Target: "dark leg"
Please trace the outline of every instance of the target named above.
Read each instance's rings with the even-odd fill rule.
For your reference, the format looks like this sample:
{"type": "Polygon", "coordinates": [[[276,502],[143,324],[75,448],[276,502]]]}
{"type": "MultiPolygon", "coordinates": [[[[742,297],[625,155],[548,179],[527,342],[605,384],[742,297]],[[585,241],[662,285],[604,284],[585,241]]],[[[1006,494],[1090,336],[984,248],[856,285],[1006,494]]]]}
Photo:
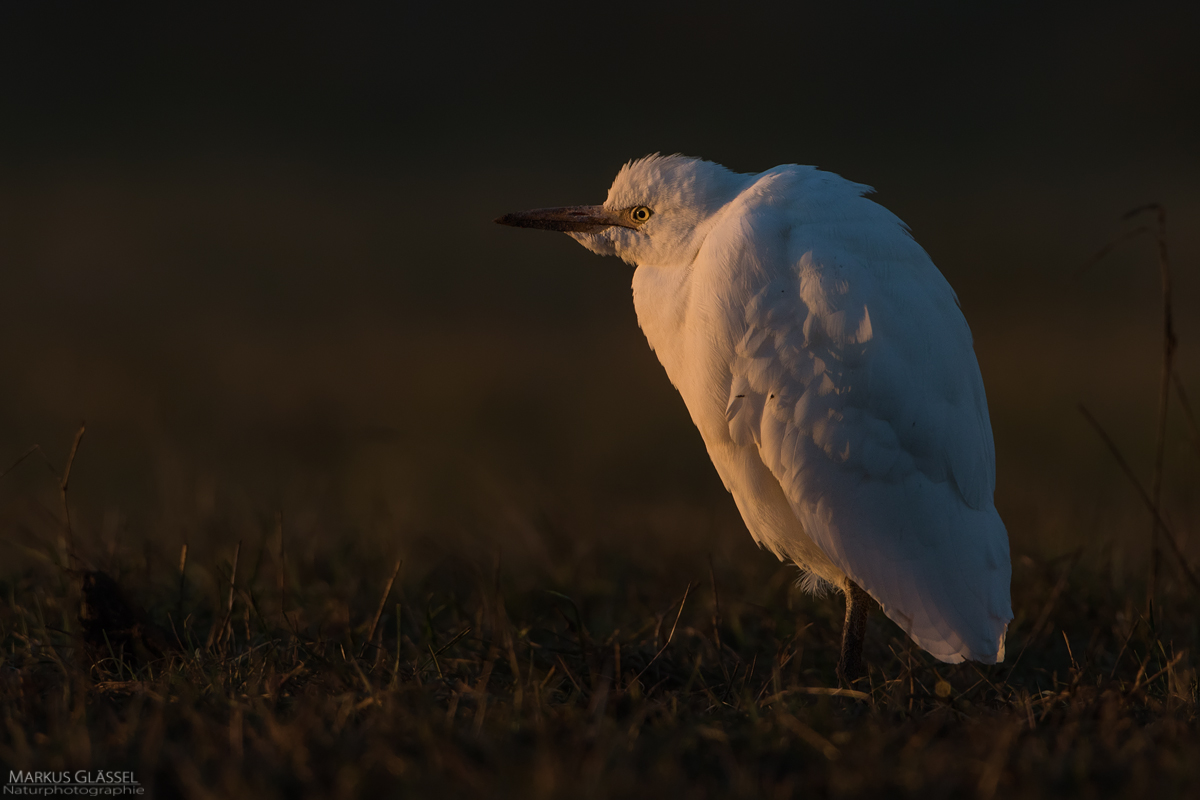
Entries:
{"type": "Polygon", "coordinates": [[[845,591],[846,605],[846,614],[843,631],[842,649],[837,669],[840,680],[851,685],[865,674],[862,658],[862,652],[865,635],[867,617],[871,600],[868,594],[852,581],[848,581],[848,585],[845,591]]]}

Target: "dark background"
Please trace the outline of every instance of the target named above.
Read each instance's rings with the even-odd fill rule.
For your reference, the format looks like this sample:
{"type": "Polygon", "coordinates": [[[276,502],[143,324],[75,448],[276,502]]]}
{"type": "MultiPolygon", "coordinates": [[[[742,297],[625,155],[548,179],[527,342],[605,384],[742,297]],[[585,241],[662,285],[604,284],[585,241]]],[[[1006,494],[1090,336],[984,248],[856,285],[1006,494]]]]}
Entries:
{"type": "MultiPolygon", "coordinates": [[[[206,529],[232,536],[283,511],[301,527],[388,532],[453,530],[469,539],[515,506],[604,523],[632,509],[686,507],[736,528],[735,515],[684,409],[635,325],[626,264],[594,257],[565,237],[499,228],[490,221],[510,209],[601,200],[621,163],[653,151],[688,153],[752,173],[783,163],[811,163],[878,188],[877,199],[904,219],[958,291],[975,336],[997,436],[999,505],[1018,552],[1059,552],[1083,539],[1110,537],[1136,551],[1147,524],[1130,488],[1075,408],[1085,401],[1148,478],[1154,433],[1161,317],[1152,241],[1132,240],[1077,281],[1068,277],[1108,240],[1130,228],[1122,213],[1152,200],[1168,207],[1181,377],[1200,398],[1200,233],[1200,6],[1194,3],[950,4],[548,4],[199,7],[189,13],[101,3],[8,2],[0,13],[0,470],[36,442],[60,469],[79,421],[89,424],[71,479],[80,525],[108,538],[142,534],[168,543],[206,529]]],[[[0,482],[0,505],[10,522],[56,508],[52,479],[31,459],[0,482]]],[[[1186,534],[1197,468],[1175,405],[1168,451],[1168,506],[1186,534]]]]}

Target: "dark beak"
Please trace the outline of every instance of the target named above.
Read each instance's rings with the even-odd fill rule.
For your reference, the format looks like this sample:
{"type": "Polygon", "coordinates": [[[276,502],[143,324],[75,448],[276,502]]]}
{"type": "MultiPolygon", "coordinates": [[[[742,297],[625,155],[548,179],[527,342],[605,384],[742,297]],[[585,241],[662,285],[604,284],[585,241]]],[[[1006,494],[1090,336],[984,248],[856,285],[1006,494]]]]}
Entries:
{"type": "Polygon", "coordinates": [[[601,204],[591,206],[572,206],[531,210],[506,214],[496,219],[496,223],[509,226],[566,232],[594,233],[612,226],[630,227],[617,213],[606,209],[601,204]]]}

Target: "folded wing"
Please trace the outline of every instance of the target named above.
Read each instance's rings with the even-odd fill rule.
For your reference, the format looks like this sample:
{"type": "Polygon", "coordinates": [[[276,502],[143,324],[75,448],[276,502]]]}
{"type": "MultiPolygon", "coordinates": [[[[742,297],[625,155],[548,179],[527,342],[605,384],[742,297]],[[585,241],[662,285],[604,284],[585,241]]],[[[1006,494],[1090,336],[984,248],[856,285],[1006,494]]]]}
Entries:
{"type": "Polygon", "coordinates": [[[777,226],[781,245],[770,252],[741,253],[757,262],[746,290],[744,334],[737,343],[726,409],[730,435],[736,443],[755,446],[808,534],[840,569],[866,590],[917,643],[943,662],[1002,660],[1006,627],[1012,616],[1009,597],[1010,567],[1007,533],[994,505],[994,449],[984,390],[969,331],[952,289],[898,219],[861,195],[863,188],[843,181],[810,194],[811,204],[801,209],[764,205],[759,216],[744,216],[737,229],[716,231],[713,246],[732,254],[739,251],[739,240],[762,241],[763,228],[777,226]]]}

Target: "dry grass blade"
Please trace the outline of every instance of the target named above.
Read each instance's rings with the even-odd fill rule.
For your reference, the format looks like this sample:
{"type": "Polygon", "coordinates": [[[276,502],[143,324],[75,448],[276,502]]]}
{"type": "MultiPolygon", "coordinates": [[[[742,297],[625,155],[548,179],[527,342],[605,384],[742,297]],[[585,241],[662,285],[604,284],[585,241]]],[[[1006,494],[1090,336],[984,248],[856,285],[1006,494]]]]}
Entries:
{"type": "Polygon", "coordinates": [[[1185,653],[1180,652],[1175,655],[1166,665],[1149,677],[1144,679],[1139,676],[1139,680],[1135,684],[1131,691],[1135,691],[1142,685],[1148,685],[1152,683],[1160,677],[1174,668],[1184,657],[1185,653]]]}
{"type": "Polygon", "coordinates": [[[86,424],[81,424],[74,438],[66,463],[60,484],[60,490],[65,494],[68,488],[69,480],[74,460],[77,454],[80,443],[86,429],[86,424]]]}
{"type": "MultiPolygon", "coordinates": [[[[20,679],[3,685],[20,692],[0,755],[8,764],[38,768],[83,735],[136,764],[144,748],[172,750],[180,763],[148,757],[146,772],[160,780],[205,781],[203,796],[264,797],[261,780],[314,786],[297,797],[329,797],[328,780],[344,781],[350,794],[459,795],[464,768],[473,772],[471,794],[538,797],[539,771],[603,794],[619,794],[607,774],[610,767],[656,796],[723,796],[740,774],[756,776],[752,797],[823,796],[832,785],[844,794],[886,796],[899,784],[924,794],[1032,796],[1058,778],[1064,757],[1081,764],[1069,789],[1104,787],[1112,768],[1132,773],[1153,764],[1180,787],[1197,777],[1194,696],[1195,629],[1164,639],[1190,606],[1178,593],[1164,594],[1163,623],[1145,654],[1127,626],[1094,624],[1097,618],[1115,619],[1128,600],[1093,588],[1073,557],[1047,569],[1018,572],[1013,598],[1033,612],[1050,607],[1046,625],[1067,632],[1077,673],[1043,690],[1043,681],[1071,666],[1059,637],[1037,636],[1018,671],[978,692],[986,676],[973,667],[932,664],[903,648],[876,661],[881,682],[859,691],[822,686],[808,678],[824,672],[838,652],[832,637],[809,636],[805,654],[788,652],[797,641],[794,616],[820,613],[820,600],[747,604],[738,591],[760,573],[746,572],[721,596],[728,646],[745,659],[723,689],[707,631],[708,609],[691,612],[706,628],[694,632],[682,618],[693,582],[678,600],[656,607],[610,586],[579,589],[581,610],[608,600],[610,610],[587,619],[608,657],[591,685],[554,604],[514,602],[516,634],[508,645],[502,592],[487,585],[456,595],[456,586],[414,579],[413,591],[430,599],[425,628],[398,625],[395,634],[396,669],[381,672],[355,656],[338,639],[292,635],[266,625],[243,636],[226,635],[220,659],[190,647],[147,661],[133,633],[105,627],[92,663],[53,658],[49,646],[71,647],[69,633],[53,632],[31,609],[53,595],[54,586],[26,584],[0,612],[4,667],[20,679]],[[611,679],[656,624],[662,631],[644,640],[645,656],[663,653],[639,678],[616,688],[611,679]],[[1063,745],[1065,732],[1078,730],[1082,720],[1095,733],[1063,745]],[[488,613],[496,615],[492,639],[471,637],[487,628],[488,613]],[[769,658],[775,666],[766,681],[753,668],[769,658]],[[71,714],[85,703],[103,706],[103,713],[71,714]],[[431,636],[413,645],[405,628],[431,636]],[[1084,649],[1082,631],[1100,632],[1084,649]],[[425,660],[426,679],[410,668],[425,660]]],[[[275,592],[275,575],[259,573],[239,558],[235,593],[254,614],[257,591],[275,592]]],[[[327,595],[296,592],[295,607],[322,631],[327,595]]],[[[361,603],[348,616],[370,622],[378,607],[378,593],[353,592],[349,581],[336,589],[361,603]]],[[[1146,796],[1144,782],[1131,781],[1114,796],[1146,796]]],[[[342,565],[357,580],[369,563],[342,565]]],[[[392,650],[391,627],[380,618],[387,646],[392,650]]],[[[310,580],[298,556],[298,581],[310,580]]],[[[164,599],[174,605],[173,575],[164,599]]],[[[221,600],[230,574],[220,573],[221,600]]],[[[190,642],[186,622],[177,637],[190,642]]]]}
{"type": "Polygon", "coordinates": [[[1001,733],[998,741],[994,746],[982,772],[977,787],[977,797],[981,800],[990,800],[995,794],[1003,773],[1004,764],[1007,762],[1009,751],[1018,731],[1018,726],[1010,726],[1001,733]]]}
{"type": "Polygon", "coordinates": [[[789,713],[781,713],[777,716],[781,724],[800,739],[818,751],[827,759],[831,761],[836,760],[840,754],[839,750],[827,739],[789,713]]]}
{"type": "Polygon", "coordinates": [[[182,615],[183,608],[185,597],[185,573],[187,561],[188,549],[188,545],[186,541],[181,545],[181,550],[179,564],[179,580],[177,606],[177,611],[182,615]]]}
{"type": "MultiPolygon", "coordinates": [[[[570,681],[578,694],[581,696],[587,696],[580,682],[576,678],[573,672],[566,663],[561,654],[556,654],[557,665],[562,667],[564,673],[570,681]]],[[[543,687],[548,682],[553,671],[553,668],[548,675],[543,683],[543,687]]]]}
{"type": "Polygon", "coordinates": [[[1154,468],[1148,498],[1154,510],[1150,530],[1151,555],[1149,567],[1146,602],[1149,614],[1157,589],[1160,555],[1158,540],[1161,517],[1160,510],[1170,386],[1173,369],[1173,360],[1177,342],[1173,325],[1172,294],[1166,226],[1166,208],[1158,203],[1150,203],[1135,208],[1122,215],[1122,220],[1128,220],[1147,212],[1154,212],[1156,223],[1154,227],[1140,226],[1122,234],[1103,247],[1071,276],[1071,281],[1103,259],[1119,244],[1145,233],[1154,232],[1161,288],[1162,318],[1162,367],[1160,373],[1159,397],[1156,428],[1154,468]]]}
{"type": "MultiPolygon", "coordinates": [[[[444,681],[445,677],[437,657],[438,653],[433,650],[432,645],[426,645],[430,653],[430,660],[426,663],[426,667],[430,662],[434,665],[437,671],[439,678],[444,681]]],[[[423,665],[422,670],[423,672],[424,667],[423,665]]]]}
{"type": "Polygon", "coordinates": [[[577,637],[580,649],[580,655],[586,664],[589,660],[589,642],[579,607],[575,600],[568,595],[554,590],[546,590],[547,594],[566,601],[571,605],[574,613],[574,622],[559,609],[558,610],[577,637]]]}
{"type": "Polygon", "coordinates": [[[59,544],[65,556],[64,563],[69,563],[74,569],[76,560],[75,549],[68,500],[68,488],[71,471],[82,438],[86,429],[86,425],[82,423],[74,438],[66,463],[60,484],[60,493],[63,516],[65,535],[59,544]]]}
{"type": "Polygon", "coordinates": [[[1151,232],[1149,226],[1140,226],[1124,233],[1107,243],[1068,276],[1068,281],[1073,282],[1102,260],[1121,244],[1143,234],[1151,232]]]}
{"type": "Polygon", "coordinates": [[[1163,519],[1157,507],[1140,483],[1119,449],[1100,424],[1084,405],[1080,404],[1078,408],[1104,442],[1138,493],[1144,504],[1154,517],[1176,555],[1181,569],[1194,588],[1200,591],[1200,581],[1188,563],[1185,556],[1174,535],[1163,519]]]}
{"type": "Polygon", "coordinates": [[[1184,418],[1189,432],[1189,440],[1196,453],[1200,456],[1200,429],[1181,380],[1177,372],[1173,372],[1173,378],[1177,392],[1177,396],[1184,414],[1184,418]]]}
{"type": "Polygon", "coordinates": [[[226,612],[214,641],[214,645],[219,649],[224,642],[227,634],[231,629],[229,624],[232,616],[235,594],[236,578],[240,553],[241,542],[240,539],[235,548],[229,582],[229,588],[226,612]]]}
{"type": "Polygon", "coordinates": [[[646,665],[635,677],[631,683],[640,681],[642,676],[658,659],[666,650],[670,646],[689,593],[691,586],[690,582],[686,588],[678,610],[677,615],[666,642],[654,656],[646,665]]]}
{"type": "Polygon", "coordinates": [[[1157,585],[1160,548],[1158,542],[1166,435],[1166,429],[1173,359],[1177,343],[1173,327],[1171,281],[1166,231],[1166,209],[1160,204],[1150,204],[1128,212],[1126,219],[1146,211],[1153,211],[1156,215],[1156,239],[1161,286],[1163,317],[1163,357],[1160,380],[1154,469],[1150,494],[1155,510],[1155,514],[1151,524],[1151,546],[1152,550],[1151,569],[1147,597],[1148,609],[1153,601],[1157,585]]]}
{"type": "MultiPolygon", "coordinates": [[[[416,672],[421,673],[432,664],[436,664],[438,656],[471,632],[471,627],[469,626],[458,633],[449,641],[437,650],[433,650],[432,645],[429,645],[431,656],[416,672]]],[[[439,674],[441,674],[440,666],[439,669],[439,674]]]]}
{"type": "Polygon", "coordinates": [[[1130,630],[1123,642],[1115,660],[1112,668],[1109,674],[1109,680],[1113,679],[1131,640],[1142,621],[1140,619],[1135,621],[1130,627],[1130,630]]]}
{"type": "Polygon", "coordinates": [[[817,687],[800,686],[789,688],[772,695],[760,701],[760,707],[765,707],[781,700],[790,695],[797,694],[836,697],[844,697],[864,701],[870,701],[870,694],[859,690],[836,687],[817,687]]]}
{"type": "Polygon", "coordinates": [[[1061,633],[1067,648],[1068,655],[1070,659],[1073,671],[1079,672],[1079,666],[1075,658],[1070,643],[1070,641],[1064,629],[1061,633]]]}
{"type": "Polygon", "coordinates": [[[395,580],[402,566],[403,559],[397,561],[393,571],[387,582],[371,623],[370,627],[359,654],[360,658],[374,638],[377,627],[395,580]]]}
{"type": "Polygon", "coordinates": [[[39,445],[35,444],[30,447],[2,472],[0,472],[0,479],[2,479],[11,472],[27,458],[35,452],[39,453],[46,462],[52,473],[57,478],[57,474],[53,469],[39,445]]]}
{"type": "Polygon", "coordinates": [[[1061,573],[1039,615],[1038,619],[1026,639],[1022,649],[1015,660],[1008,668],[1009,676],[1015,672],[1029,646],[1038,640],[1050,622],[1050,618],[1059,598],[1064,590],[1071,572],[1082,556],[1082,549],[1080,548],[1073,553],[1061,573]]]}

